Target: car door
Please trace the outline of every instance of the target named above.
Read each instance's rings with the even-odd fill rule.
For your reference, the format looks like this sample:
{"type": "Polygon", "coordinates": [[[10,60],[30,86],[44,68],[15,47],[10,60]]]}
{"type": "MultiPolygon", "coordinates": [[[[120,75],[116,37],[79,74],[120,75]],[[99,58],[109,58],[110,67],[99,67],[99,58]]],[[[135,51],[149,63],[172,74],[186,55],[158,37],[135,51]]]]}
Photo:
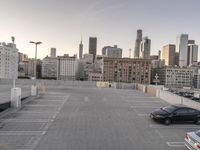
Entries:
{"type": "Polygon", "coordinates": [[[173,121],[179,122],[182,121],[182,122],[190,120],[189,119],[188,112],[187,108],[181,108],[177,109],[174,113],[173,111],[173,117],[172,115],[173,121]]]}
{"type": "Polygon", "coordinates": [[[197,110],[190,108],[188,108],[188,121],[195,121],[195,120],[197,117],[199,113],[197,110]]]}

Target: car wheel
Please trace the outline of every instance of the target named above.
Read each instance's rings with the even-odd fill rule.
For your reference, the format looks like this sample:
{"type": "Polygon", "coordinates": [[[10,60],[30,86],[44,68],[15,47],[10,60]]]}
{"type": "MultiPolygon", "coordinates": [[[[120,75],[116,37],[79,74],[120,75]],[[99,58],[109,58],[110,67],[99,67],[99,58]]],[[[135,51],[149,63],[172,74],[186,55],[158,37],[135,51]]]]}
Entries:
{"type": "Polygon", "coordinates": [[[200,118],[197,118],[195,122],[195,123],[199,125],[200,123],[200,118]]]}
{"type": "Polygon", "coordinates": [[[164,124],[166,125],[170,125],[171,123],[171,119],[167,118],[164,120],[164,124]]]}

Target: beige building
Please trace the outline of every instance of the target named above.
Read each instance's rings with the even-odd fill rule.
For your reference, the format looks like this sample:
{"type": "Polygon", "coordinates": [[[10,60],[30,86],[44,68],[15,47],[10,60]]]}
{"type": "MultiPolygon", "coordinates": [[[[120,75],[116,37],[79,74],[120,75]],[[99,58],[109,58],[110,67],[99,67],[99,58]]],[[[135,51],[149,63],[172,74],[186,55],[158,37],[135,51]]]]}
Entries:
{"type": "Polygon", "coordinates": [[[102,81],[102,74],[100,73],[89,73],[88,78],[89,81],[102,81]]]}
{"type": "Polygon", "coordinates": [[[161,85],[165,85],[166,87],[173,88],[178,88],[189,87],[193,87],[193,83],[194,77],[196,70],[196,68],[183,68],[177,67],[168,66],[161,68],[158,70],[158,74],[160,82],[161,85]]]}
{"type": "Polygon", "coordinates": [[[166,67],[167,66],[174,66],[175,64],[175,45],[170,44],[163,47],[162,55],[162,59],[164,59],[166,67]]]}
{"type": "Polygon", "coordinates": [[[103,79],[104,81],[115,82],[122,82],[133,83],[150,84],[151,72],[151,59],[140,59],[122,58],[111,58],[105,57],[103,63],[103,79]]]}

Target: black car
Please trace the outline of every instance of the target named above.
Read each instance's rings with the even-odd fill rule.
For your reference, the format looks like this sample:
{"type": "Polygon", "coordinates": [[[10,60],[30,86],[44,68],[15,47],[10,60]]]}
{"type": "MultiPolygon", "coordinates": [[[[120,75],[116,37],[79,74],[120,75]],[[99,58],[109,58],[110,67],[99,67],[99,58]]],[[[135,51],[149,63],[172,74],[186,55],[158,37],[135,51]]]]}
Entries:
{"type": "Polygon", "coordinates": [[[163,107],[159,109],[157,109],[150,114],[150,116],[151,118],[162,122],[167,125],[168,125],[174,122],[193,122],[197,124],[200,124],[200,111],[183,105],[170,105],[172,106],[163,107]]]}

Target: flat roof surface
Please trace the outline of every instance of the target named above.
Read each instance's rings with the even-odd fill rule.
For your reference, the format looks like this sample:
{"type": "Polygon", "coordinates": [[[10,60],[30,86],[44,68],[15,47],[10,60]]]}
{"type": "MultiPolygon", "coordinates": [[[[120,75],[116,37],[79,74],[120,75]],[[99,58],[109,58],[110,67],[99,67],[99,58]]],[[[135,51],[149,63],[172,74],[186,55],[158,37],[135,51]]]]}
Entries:
{"type": "Polygon", "coordinates": [[[149,113],[155,109],[165,106],[169,104],[157,98],[150,96],[139,91],[133,90],[102,89],[94,88],[73,88],[55,87],[48,90],[46,94],[28,102],[17,112],[11,112],[5,115],[0,118],[0,149],[19,150],[175,150],[186,150],[184,143],[184,137],[186,132],[199,129],[200,126],[192,124],[175,124],[168,126],[158,123],[150,119],[149,113]]]}

